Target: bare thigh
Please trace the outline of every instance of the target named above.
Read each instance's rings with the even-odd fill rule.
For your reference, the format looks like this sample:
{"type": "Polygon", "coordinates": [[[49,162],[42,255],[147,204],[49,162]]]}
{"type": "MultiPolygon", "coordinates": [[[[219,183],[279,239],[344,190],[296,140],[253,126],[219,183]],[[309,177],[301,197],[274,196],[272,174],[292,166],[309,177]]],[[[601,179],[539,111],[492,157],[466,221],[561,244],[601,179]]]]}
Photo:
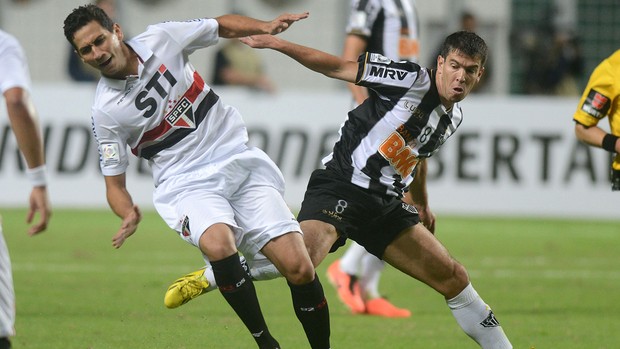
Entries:
{"type": "Polygon", "coordinates": [[[228,225],[221,223],[216,223],[207,228],[199,238],[199,247],[202,253],[207,256],[210,261],[217,261],[225,258],[237,253],[234,234],[232,230],[228,225]]]}
{"type": "Polygon", "coordinates": [[[466,287],[469,281],[465,268],[453,258],[450,255],[448,251],[435,236],[428,231],[422,224],[417,224],[401,232],[396,239],[386,248],[383,257],[385,261],[396,268],[431,287],[448,299],[456,296],[466,287]]]}
{"type": "Polygon", "coordinates": [[[261,251],[276,267],[285,278],[293,284],[299,285],[311,282],[314,278],[314,268],[304,244],[303,236],[298,232],[289,232],[289,233],[279,236],[271,240],[263,247],[261,251]]]}
{"type": "Polygon", "coordinates": [[[315,268],[318,267],[328,254],[332,246],[336,241],[338,237],[338,233],[333,225],[317,220],[306,220],[301,222],[300,221],[301,228],[304,233],[304,241],[310,257],[315,268]]]}

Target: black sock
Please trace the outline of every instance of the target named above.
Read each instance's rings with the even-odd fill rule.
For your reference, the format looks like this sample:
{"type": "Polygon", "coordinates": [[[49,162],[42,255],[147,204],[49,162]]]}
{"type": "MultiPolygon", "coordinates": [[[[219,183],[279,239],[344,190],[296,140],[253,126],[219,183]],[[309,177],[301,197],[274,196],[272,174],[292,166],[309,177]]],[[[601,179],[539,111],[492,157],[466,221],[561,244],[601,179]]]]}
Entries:
{"type": "Polygon", "coordinates": [[[303,327],[312,349],[326,349],[330,348],[330,322],[328,305],[324,293],[322,286],[316,274],[313,281],[304,285],[294,285],[289,282],[294,309],[297,316],[303,327]]]}
{"type": "Polygon", "coordinates": [[[240,262],[238,253],[235,254],[218,261],[211,261],[212,266],[215,279],[221,293],[251,333],[258,345],[262,349],[272,349],[279,348],[278,342],[273,338],[269,332],[261,310],[253,283],[244,270],[240,262]]]}
{"type": "Polygon", "coordinates": [[[0,349],[9,349],[11,348],[11,344],[8,338],[7,337],[4,337],[0,338],[0,349]]]}

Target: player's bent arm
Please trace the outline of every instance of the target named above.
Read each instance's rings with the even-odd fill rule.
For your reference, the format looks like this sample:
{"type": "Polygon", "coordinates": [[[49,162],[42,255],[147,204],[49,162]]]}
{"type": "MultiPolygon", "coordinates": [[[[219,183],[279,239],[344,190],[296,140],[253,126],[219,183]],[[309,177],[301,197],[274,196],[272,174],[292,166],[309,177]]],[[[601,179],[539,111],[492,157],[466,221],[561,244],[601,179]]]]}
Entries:
{"type": "MultiPolygon", "coordinates": [[[[595,147],[602,148],[603,139],[607,134],[607,132],[597,126],[586,127],[578,122],[575,122],[575,134],[577,139],[587,144],[595,147]]],[[[620,141],[616,141],[615,148],[616,153],[620,153],[620,141]]]]}
{"type": "Polygon", "coordinates": [[[257,35],[239,39],[244,43],[253,48],[268,48],[282,53],[292,58],[309,69],[327,76],[333,78],[353,83],[356,82],[356,78],[358,69],[358,62],[348,61],[341,58],[322,51],[290,42],[271,35],[257,35]]]}
{"type": "Polygon", "coordinates": [[[419,213],[421,222],[427,227],[431,233],[434,233],[435,227],[435,215],[432,213],[428,204],[428,195],[426,185],[427,168],[428,166],[425,158],[418,163],[416,173],[412,182],[409,187],[409,198],[411,202],[408,201],[406,196],[404,201],[415,206],[419,213]]]}
{"type": "Polygon", "coordinates": [[[112,239],[112,243],[115,248],[121,247],[125,240],[135,232],[142,217],[139,207],[134,205],[131,196],[126,188],[126,177],[124,173],[116,176],[105,176],[106,192],[107,199],[110,206],[114,213],[122,219],[121,227],[119,229],[112,239]]]}
{"type": "Polygon", "coordinates": [[[215,19],[218,23],[219,28],[218,31],[220,37],[225,38],[237,38],[245,36],[261,34],[277,34],[283,32],[295,22],[308,17],[309,12],[298,14],[283,14],[271,21],[264,21],[236,14],[229,14],[217,17],[215,19]]]}
{"type": "Polygon", "coordinates": [[[106,188],[106,195],[109,206],[116,215],[122,219],[129,214],[133,205],[133,201],[129,193],[126,188],[126,176],[124,173],[116,176],[104,176],[106,188]]]}
{"type": "MultiPolygon", "coordinates": [[[[348,34],[345,39],[342,57],[344,60],[351,61],[356,61],[359,55],[366,51],[367,47],[367,43],[366,38],[359,35],[352,34],[348,34]]],[[[356,85],[353,83],[348,83],[347,85],[357,105],[361,104],[368,96],[368,90],[364,87],[356,85]]]]}

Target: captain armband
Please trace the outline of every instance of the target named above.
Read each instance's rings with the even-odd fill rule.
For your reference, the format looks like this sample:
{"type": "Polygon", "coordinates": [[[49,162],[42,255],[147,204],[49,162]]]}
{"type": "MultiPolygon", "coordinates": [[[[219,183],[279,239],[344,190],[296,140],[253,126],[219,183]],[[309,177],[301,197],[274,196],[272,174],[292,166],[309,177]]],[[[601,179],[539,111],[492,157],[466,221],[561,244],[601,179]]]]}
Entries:
{"type": "Polygon", "coordinates": [[[26,176],[29,180],[31,183],[33,187],[37,187],[46,186],[47,182],[47,173],[45,164],[31,169],[26,169],[26,176]]]}
{"type": "Polygon", "coordinates": [[[605,150],[614,153],[616,152],[615,147],[616,147],[616,143],[619,137],[616,136],[611,134],[606,134],[603,139],[601,147],[605,150]]]}

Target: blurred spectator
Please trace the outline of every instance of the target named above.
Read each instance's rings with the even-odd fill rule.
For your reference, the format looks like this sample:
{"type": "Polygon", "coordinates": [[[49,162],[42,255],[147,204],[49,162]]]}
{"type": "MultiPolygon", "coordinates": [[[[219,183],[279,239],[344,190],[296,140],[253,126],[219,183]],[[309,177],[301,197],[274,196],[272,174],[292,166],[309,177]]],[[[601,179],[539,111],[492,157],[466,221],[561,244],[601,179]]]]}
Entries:
{"type": "Polygon", "coordinates": [[[554,26],[553,20],[556,9],[549,7],[545,12],[539,26],[533,30],[520,30],[516,35],[516,52],[524,57],[525,65],[524,69],[523,92],[527,94],[559,95],[564,96],[578,96],[582,93],[579,84],[584,72],[585,63],[580,46],[579,39],[572,31],[565,29],[560,30],[554,26]]]}
{"type": "MultiPolygon", "coordinates": [[[[476,16],[471,12],[467,11],[463,11],[460,16],[460,26],[459,30],[477,33],[478,29],[478,21],[476,16]]],[[[489,56],[485,65],[485,70],[483,74],[480,79],[479,83],[474,86],[471,93],[478,93],[486,90],[490,79],[492,69],[491,68],[492,64],[491,61],[493,57],[489,56]]],[[[435,55],[431,57],[431,61],[429,65],[434,67],[436,64],[436,60],[440,53],[441,44],[443,43],[443,39],[437,47],[435,55]]]]}
{"type": "Polygon", "coordinates": [[[265,73],[263,62],[257,51],[241,43],[239,40],[231,39],[226,42],[216,53],[214,70],[213,75],[213,85],[221,85],[244,86],[261,91],[271,93],[275,93],[275,88],[273,83],[265,73]]]}
{"type": "MultiPolygon", "coordinates": [[[[83,62],[78,55],[74,52],[74,48],[70,45],[70,51],[68,57],[67,70],[72,80],[79,82],[94,82],[98,80],[100,76],[99,72],[83,62]]],[[[92,2],[94,4],[102,9],[114,20],[116,19],[116,5],[115,0],[96,0],[92,2]]]]}

